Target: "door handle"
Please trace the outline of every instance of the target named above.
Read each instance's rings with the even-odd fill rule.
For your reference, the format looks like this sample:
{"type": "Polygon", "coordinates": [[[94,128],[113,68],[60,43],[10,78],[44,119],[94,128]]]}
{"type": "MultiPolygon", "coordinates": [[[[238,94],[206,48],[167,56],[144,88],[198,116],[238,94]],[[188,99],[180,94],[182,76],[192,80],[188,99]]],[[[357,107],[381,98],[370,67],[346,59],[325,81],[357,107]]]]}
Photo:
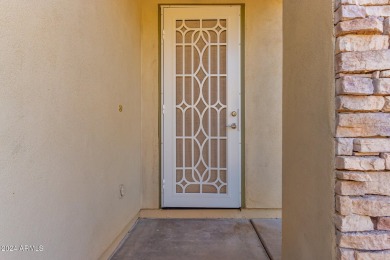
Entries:
{"type": "Polygon", "coordinates": [[[237,124],[236,123],[232,123],[232,124],[225,126],[227,127],[231,127],[229,128],[236,129],[237,128],[237,124]]]}
{"type": "Polygon", "coordinates": [[[239,125],[238,125],[240,122],[240,117],[239,119],[240,114],[239,113],[239,109],[236,110],[238,111],[232,111],[230,115],[233,117],[237,117],[237,122],[239,123],[233,123],[229,125],[226,125],[226,127],[230,127],[230,128],[239,130],[239,125]]]}

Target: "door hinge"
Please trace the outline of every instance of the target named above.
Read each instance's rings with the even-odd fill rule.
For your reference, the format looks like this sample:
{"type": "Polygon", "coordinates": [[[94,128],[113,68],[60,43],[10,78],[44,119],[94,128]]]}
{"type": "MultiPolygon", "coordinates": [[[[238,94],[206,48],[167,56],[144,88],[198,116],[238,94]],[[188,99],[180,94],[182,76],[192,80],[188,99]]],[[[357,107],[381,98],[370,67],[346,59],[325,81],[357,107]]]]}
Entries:
{"type": "Polygon", "coordinates": [[[165,112],[165,105],[162,105],[162,114],[166,113],[165,112]]]}

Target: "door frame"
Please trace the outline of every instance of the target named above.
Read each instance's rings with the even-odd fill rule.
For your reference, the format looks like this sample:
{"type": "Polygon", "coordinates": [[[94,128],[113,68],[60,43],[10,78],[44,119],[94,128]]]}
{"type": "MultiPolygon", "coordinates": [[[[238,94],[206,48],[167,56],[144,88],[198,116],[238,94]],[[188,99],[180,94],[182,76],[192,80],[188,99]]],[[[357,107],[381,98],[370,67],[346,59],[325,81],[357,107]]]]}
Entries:
{"type": "MultiPolygon", "coordinates": [[[[188,7],[195,6],[193,7],[206,6],[236,6],[240,7],[240,54],[240,98],[239,103],[240,101],[240,140],[239,147],[241,156],[239,161],[240,167],[239,189],[240,193],[240,208],[246,208],[245,197],[245,179],[245,110],[245,48],[245,3],[235,4],[228,4],[224,3],[218,4],[208,3],[196,4],[190,4],[175,3],[171,4],[158,4],[158,49],[158,123],[159,171],[159,209],[172,209],[168,207],[163,207],[163,176],[164,172],[163,149],[163,104],[164,75],[163,42],[163,34],[162,30],[163,24],[163,13],[162,11],[163,7],[188,7]]],[[[206,208],[193,208],[201,210],[206,208]]]]}

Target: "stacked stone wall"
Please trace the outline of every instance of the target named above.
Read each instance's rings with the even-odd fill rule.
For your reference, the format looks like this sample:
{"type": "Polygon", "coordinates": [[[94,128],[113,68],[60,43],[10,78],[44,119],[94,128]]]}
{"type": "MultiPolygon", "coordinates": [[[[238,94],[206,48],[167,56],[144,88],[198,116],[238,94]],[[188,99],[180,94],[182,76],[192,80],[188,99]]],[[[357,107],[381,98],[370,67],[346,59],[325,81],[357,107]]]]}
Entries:
{"type": "Polygon", "coordinates": [[[335,28],[336,44],[335,48],[336,74],[336,111],[337,115],[336,138],[336,158],[335,162],[336,174],[335,192],[336,196],[336,212],[335,216],[336,236],[338,259],[390,259],[390,83],[390,54],[389,45],[390,23],[390,0],[335,0],[335,28]]]}

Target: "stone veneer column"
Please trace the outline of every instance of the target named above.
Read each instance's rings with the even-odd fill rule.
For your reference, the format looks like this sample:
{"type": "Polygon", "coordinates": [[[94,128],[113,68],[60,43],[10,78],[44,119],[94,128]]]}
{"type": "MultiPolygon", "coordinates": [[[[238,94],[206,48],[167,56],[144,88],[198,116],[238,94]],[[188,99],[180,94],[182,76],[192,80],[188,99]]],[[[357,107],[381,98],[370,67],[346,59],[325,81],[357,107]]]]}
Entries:
{"type": "Polygon", "coordinates": [[[336,101],[337,124],[336,133],[336,178],[335,192],[336,205],[335,224],[337,231],[337,243],[338,259],[390,259],[390,83],[390,55],[389,44],[390,22],[390,0],[336,0],[335,7],[336,101]]]}

